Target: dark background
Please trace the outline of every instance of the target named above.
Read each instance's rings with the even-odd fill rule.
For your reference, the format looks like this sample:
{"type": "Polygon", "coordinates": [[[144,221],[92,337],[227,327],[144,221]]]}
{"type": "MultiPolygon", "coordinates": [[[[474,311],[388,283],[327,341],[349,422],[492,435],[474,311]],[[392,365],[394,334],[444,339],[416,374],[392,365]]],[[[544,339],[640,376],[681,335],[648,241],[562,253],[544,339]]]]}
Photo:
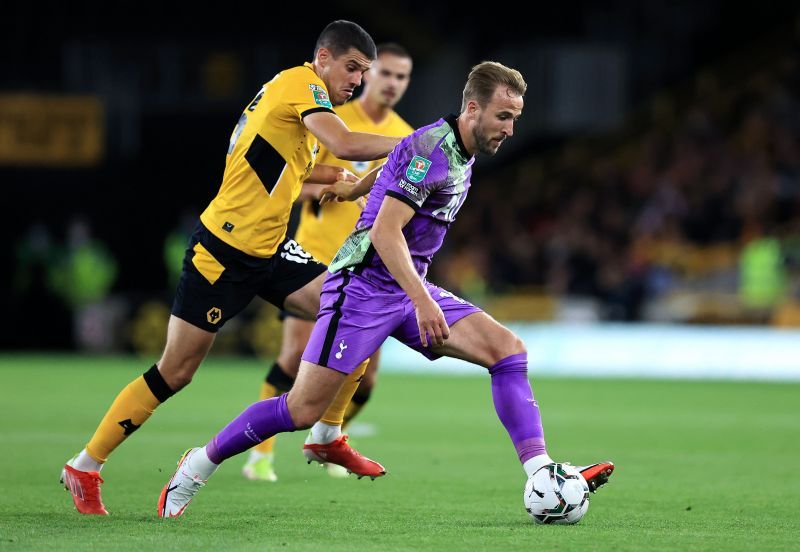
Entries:
{"type": "MultiPolygon", "coordinates": [[[[42,4],[35,2],[3,4],[0,25],[0,92],[45,92],[94,95],[102,100],[107,117],[103,160],[95,166],[76,168],[0,165],[6,245],[0,252],[5,290],[15,265],[14,246],[34,221],[42,222],[61,239],[67,222],[78,213],[87,216],[95,234],[110,248],[120,265],[114,292],[163,293],[166,275],[162,250],[164,236],[186,212],[199,213],[213,196],[221,179],[229,135],[243,108],[262,84],[282,69],[310,61],[317,35],[331,19],[353,19],[369,31],[377,42],[396,41],[409,48],[415,63],[410,89],[396,109],[415,127],[459,109],[461,89],[470,65],[491,58],[521,69],[530,86],[518,134],[497,158],[477,163],[474,184],[495,168],[551,151],[570,137],[610,133],[622,127],[626,117],[656,93],[679,87],[706,65],[747,56],[750,46],[793,31],[799,10],[796,3],[567,1],[542,3],[488,3],[464,9],[461,4],[428,2],[382,3],[371,2],[297,3],[291,12],[266,7],[266,3],[218,3],[210,10],[198,9],[199,4],[159,4],[142,7],[140,2],[42,4]],[[208,64],[215,58],[234,68],[219,88],[208,64]],[[568,95],[595,81],[604,83],[602,98],[589,91],[568,95]],[[596,53],[602,65],[592,65],[596,53]]],[[[20,302],[11,292],[4,294],[2,347],[19,346],[22,321],[38,320],[45,328],[58,307],[20,302]]]]}

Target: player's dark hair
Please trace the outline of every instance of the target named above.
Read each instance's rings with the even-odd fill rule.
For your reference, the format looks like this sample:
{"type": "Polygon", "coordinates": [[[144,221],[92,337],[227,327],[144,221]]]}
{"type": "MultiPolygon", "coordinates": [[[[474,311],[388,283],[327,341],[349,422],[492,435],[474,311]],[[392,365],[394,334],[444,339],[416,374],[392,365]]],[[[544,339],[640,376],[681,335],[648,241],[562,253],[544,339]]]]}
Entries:
{"type": "Polygon", "coordinates": [[[496,62],[485,61],[471,68],[463,93],[461,111],[464,111],[469,100],[475,100],[482,107],[486,107],[497,87],[501,85],[506,86],[513,92],[521,96],[525,93],[527,86],[520,72],[496,62]]]}
{"type": "Polygon", "coordinates": [[[399,44],[392,42],[388,42],[377,45],[377,56],[386,53],[398,57],[411,59],[411,55],[404,47],[399,44]]]}
{"type": "Polygon", "coordinates": [[[324,47],[330,51],[335,58],[345,53],[351,48],[355,48],[371,60],[375,59],[377,55],[375,43],[370,35],[360,26],[354,22],[343,20],[336,20],[326,26],[321,33],[317,41],[314,52],[315,56],[320,47],[324,47]]]}

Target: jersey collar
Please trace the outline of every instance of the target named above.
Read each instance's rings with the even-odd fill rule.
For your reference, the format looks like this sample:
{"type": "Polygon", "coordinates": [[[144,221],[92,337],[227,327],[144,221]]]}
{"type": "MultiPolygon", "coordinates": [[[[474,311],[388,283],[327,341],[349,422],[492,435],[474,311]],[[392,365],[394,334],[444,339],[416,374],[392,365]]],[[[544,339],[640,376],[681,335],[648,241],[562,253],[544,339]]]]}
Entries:
{"type": "Polygon", "coordinates": [[[303,67],[305,67],[311,70],[318,79],[319,79],[319,77],[314,69],[313,64],[310,62],[305,62],[303,65],[303,67]]]}
{"type": "Polygon", "coordinates": [[[458,123],[457,121],[458,115],[454,114],[450,114],[443,118],[451,127],[455,135],[459,150],[464,159],[468,160],[473,156],[470,156],[464,145],[461,135],[458,128],[458,123]]]}

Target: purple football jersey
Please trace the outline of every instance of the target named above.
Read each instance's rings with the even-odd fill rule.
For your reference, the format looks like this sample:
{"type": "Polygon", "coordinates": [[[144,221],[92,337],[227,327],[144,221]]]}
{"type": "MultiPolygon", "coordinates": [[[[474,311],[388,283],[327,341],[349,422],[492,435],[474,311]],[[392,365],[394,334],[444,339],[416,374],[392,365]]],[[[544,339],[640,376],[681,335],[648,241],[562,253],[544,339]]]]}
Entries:
{"type": "Polygon", "coordinates": [[[392,151],[378,176],[369,196],[368,202],[357,223],[355,229],[342,246],[329,267],[331,273],[344,269],[349,269],[387,290],[398,290],[399,286],[381,260],[371,243],[368,233],[386,196],[402,201],[414,209],[415,213],[403,230],[416,272],[424,279],[433,256],[442,245],[446,232],[466,198],[470,183],[474,158],[467,153],[457,129],[456,116],[451,116],[417,130],[402,140],[392,151]]]}

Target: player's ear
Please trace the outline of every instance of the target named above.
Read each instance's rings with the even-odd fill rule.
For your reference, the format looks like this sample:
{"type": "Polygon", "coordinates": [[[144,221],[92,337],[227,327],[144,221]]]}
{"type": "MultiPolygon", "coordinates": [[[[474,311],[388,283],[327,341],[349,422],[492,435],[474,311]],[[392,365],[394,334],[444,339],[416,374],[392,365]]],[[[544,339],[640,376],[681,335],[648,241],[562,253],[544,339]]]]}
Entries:
{"type": "Polygon", "coordinates": [[[320,65],[325,66],[333,58],[332,53],[326,48],[321,46],[317,51],[316,55],[316,59],[320,65]]]}
{"type": "Polygon", "coordinates": [[[469,100],[467,103],[467,107],[466,111],[469,117],[473,117],[477,116],[480,111],[480,106],[476,100],[469,100]]]}

